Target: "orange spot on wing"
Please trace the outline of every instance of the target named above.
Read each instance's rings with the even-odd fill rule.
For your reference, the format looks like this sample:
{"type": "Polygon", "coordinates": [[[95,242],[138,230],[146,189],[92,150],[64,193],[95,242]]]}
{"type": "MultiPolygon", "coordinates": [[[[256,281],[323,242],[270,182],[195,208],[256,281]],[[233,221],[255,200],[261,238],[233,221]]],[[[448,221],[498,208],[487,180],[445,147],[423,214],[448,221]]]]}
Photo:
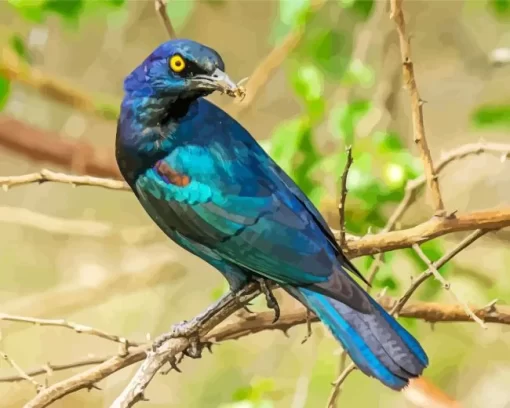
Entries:
{"type": "Polygon", "coordinates": [[[160,161],[155,164],[155,169],[159,175],[163,177],[168,183],[181,187],[185,187],[191,182],[190,177],[184,174],[179,173],[170,167],[165,161],[160,161]]]}

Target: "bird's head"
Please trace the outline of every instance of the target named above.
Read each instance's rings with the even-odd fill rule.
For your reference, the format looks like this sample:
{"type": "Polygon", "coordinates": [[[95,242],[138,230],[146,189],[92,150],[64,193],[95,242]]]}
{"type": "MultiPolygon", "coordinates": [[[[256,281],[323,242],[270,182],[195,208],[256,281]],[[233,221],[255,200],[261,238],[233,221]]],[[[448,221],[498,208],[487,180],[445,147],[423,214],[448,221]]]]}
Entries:
{"type": "Polygon", "coordinates": [[[153,51],[126,79],[124,83],[124,90],[128,95],[142,97],[180,99],[192,99],[207,95],[215,91],[221,91],[235,97],[238,87],[224,72],[225,67],[222,59],[216,51],[192,40],[179,39],[165,42],[153,51]]]}

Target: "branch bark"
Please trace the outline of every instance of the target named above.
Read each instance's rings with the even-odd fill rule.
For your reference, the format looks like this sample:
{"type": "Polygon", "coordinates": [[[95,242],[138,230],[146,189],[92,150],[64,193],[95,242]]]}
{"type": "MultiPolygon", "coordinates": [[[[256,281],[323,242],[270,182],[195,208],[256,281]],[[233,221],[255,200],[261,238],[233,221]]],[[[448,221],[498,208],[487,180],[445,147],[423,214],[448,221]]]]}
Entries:
{"type": "Polygon", "coordinates": [[[113,156],[110,151],[101,151],[90,144],[85,142],[66,139],[57,133],[41,130],[5,115],[0,115],[0,146],[25,156],[33,160],[54,164],[79,174],[87,174],[92,176],[122,179],[119,169],[113,156]]]}
{"type": "Polygon", "coordinates": [[[438,178],[434,168],[429,148],[426,140],[422,107],[424,102],[421,98],[418,90],[414,72],[414,67],[411,58],[410,41],[406,34],[405,18],[402,9],[403,0],[391,0],[391,11],[390,18],[395,21],[399,38],[404,82],[410,93],[414,140],[415,143],[419,149],[424,167],[427,183],[433,202],[436,216],[443,216],[446,214],[439,186],[438,178]]]}

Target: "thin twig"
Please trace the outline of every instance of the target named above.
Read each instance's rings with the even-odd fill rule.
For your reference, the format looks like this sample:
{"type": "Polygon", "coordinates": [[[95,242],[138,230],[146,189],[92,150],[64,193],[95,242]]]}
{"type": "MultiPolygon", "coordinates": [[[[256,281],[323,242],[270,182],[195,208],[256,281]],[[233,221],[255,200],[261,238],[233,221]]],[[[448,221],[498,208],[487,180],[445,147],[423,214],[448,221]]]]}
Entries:
{"type": "Polygon", "coordinates": [[[11,187],[34,183],[53,182],[68,184],[75,186],[91,186],[100,187],[108,189],[130,191],[129,185],[122,181],[102,178],[87,176],[77,176],[54,172],[43,168],[40,172],[17,176],[0,177],[0,185],[6,192],[11,187]]]}
{"type": "Polygon", "coordinates": [[[30,324],[41,326],[47,326],[67,328],[76,332],[95,336],[114,342],[119,343],[127,348],[140,345],[140,343],[130,341],[123,337],[107,333],[101,330],[88,326],[67,321],[63,319],[46,319],[18,316],[0,313],[0,320],[7,321],[30,324]]]}
{"type": "MultiPolygon", "coordinates": [[[[253,105],[262,90],[272,77],[273,73],[282,65],[287,58],[296,48],[300,43],[305,33],[305,27],[300,27],[292,31],[277,45],[267,54],[257,66],[249,78],[245,85],[246,95],[239,104],[232,106],[232,113],[235,117],[241,114],[253,105]]],[[[316,13],[326,4],[326,0],[312,0],[310,6],[310,13],[316,13]]]]}
{"type": "Polygon", "coordinates": [[[487,327],[481,319],[477,317],[474,313],[469,307],[467,303],[455,292],[451,286],[451,283],[446,280],[440,273],[423,251],[417,244],[414,244],[412,248],[424,262],[437,280],[440,282],[444,289],[450,292],[451,294],[464,309],[467,315],[469,316],[483,328],[487,330],[487,327]]]}
{"type": "Polygon", "coordinates": [[[2,357],[19,375],[19,377],[33,384],[36,389],[37,392],[44,388],[43,385],[39,384],[33,377],[26,372],[12,359],[5,353],[1,351],[0,352],[0,357],[2,357]]]}
{"type": "Polygon", "coordinates": [[[419,149],[425,172],[428,186],[432,197],[436,216],[445,216],[444,204],[442,199],[437,176],[432,161],[425,134],[422,106],[424,103],[419,94],[414,73],[414,69],[411,57],[410,43],[406,33],[405,21],[402,9],[402,0],[390,0],[391,10],[390,18],[395,21],[399,38],[400,48],[401,53],[404,82],[409,91],[411,99],[412,119],[413,125],[414,141],[419,149]]]}
{"type": "MultiPolygon", "coordinates": [[[[80,360],[74,362],[63,364],[53,364],[49,362],[38,368],[32,369],[24,372],[30,377],[46,374],[51,375],[53,372],[73,369],[91,365],[97,365],[102,363],[112,357],[110,356],[106,357],[91,357],[80,360]]],[[[0,377],[0,383],[5,382],[31,381],[24,376],[20,374],[19,375],[13,376],[0,377]]]]}
{"type": "Polygon", "coordinates": [[[353,362],[347,366],[337,378],[333,384],[333,387],[327,402],[327,408],[335,408],[336,402],[338,398],[340,391],[341,386],[346,379],[356,368],[355,364],[353,362]]]}
{"type": "MultiPolygon", "coordinates": [[[[454,248],[438,260],[432,264],[435,269],[438,269],[449,261],[459,253],[488,232],[489,231],[480,229],[475,231],[463,240],[454,248]]],[[[407,302],[419,286],[430,277],[434,273],[429,268],[414,280],[412,284],[391,310],[389,314],[395,315],[399,315],[402,308],[407,302]]]]}
{"type": "Polygon", "coordinates": [[[341,195],[338,207],[339,211],[340,235],[339,239],[339,243],[341,247],[345,247],[346,240],[345,237],[346,232],[345,227],[345,207],[346,199],[348,191],[347,185],[347,181],[349,170],[353,162],[352,153],[352,147],[350,146],[346,149],[347,155],[347,159],[343,173],[341,179],[341,195]]]}
{"type": "Polygon", "coordinates": [[[154,0],[155,4],[155,9],[159,16],[170,39],[174,39],[178,37],[177,36],[174,28],[168,15],[167,10],[167,0],[154,0]]]}

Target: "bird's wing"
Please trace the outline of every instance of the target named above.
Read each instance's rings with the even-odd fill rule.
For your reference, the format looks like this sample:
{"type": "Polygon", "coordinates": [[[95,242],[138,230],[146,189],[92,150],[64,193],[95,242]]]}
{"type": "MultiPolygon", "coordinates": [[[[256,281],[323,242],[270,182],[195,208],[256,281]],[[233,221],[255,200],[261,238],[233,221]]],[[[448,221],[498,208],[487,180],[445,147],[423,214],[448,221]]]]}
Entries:
{"type": "Polygon", "coordinates": [[[283,183],[263,172],[256,156],[250,157],[250,162],[240,163],[234,160],[229,163],[219,160],[210,150],[196,146],[179,147],[138,178],[135,188],[141,201],[151,208],[151,215],[161,227],[173,229],[189,239],[212,249],[226,259],[246,269],[279,282],[300,285],[307,285],[326,281],[332,272],[335,255],[326,237],[314,219],[283,183]]]}

